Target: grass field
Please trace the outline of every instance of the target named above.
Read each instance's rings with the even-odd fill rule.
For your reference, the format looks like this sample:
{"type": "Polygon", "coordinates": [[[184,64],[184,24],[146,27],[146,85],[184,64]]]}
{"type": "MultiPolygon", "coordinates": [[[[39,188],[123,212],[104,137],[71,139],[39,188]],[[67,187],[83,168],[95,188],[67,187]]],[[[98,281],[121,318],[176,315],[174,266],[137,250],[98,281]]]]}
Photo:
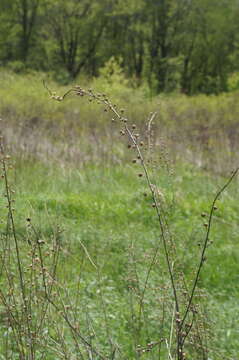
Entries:
{"type": "MultiPolygon", "coordinates": [[[[149,302],[147,331],[151,341],[156,341],[159,334],[158,322],[160,317],[161,306],[157,301],[165,296],[161,288],[162,276],[167,278],[164,268],[162,251],[158,236],[158,225],[151,204],[150,198],[144,196],[145,190],[145,182],[138,179],[136,170],[131,166],[104,168],[91,167],[79,170],[75,169],[62,170],[61,168],[49,167],[37,163],[17,162],[13,177],[16,191],[16,214],[17,234],[21,243],[26,241],[26,220],[29,216],[41,237],[46,243],[50,242],[51,235],[59,227],[63,230],[61,237],[62,249],[58,274],[59,280],[68,289],[64,296],[73,303],[80,285],[82,291],[79,301],[102,345],[109,346],[103,342],[108,338],[105,321],[101,309],[99,286],[100,281],[107,310],[107,324],[113,342],[123,349],[125,358],[133,358],[134,332],[131,316],[130,299],[128,287],[129,277],[133,270],[132,259],[136,258],[137,274],[142,285],[155,250],[159,245],[158,263],[154,265],[146,295],[149,302]],[[91,260],[88,258],[82,245],[86,248],[91,260]],[[101,270],[99,274],[91,261],[101,270]]],[[[206,311],[213,336],[208,345],[211,350],[211,359],[236,358],[238,354],[238,330],[236,319],[238,312],[237,301],[239,293],[238,280],[238,202],[234,200],[238,194],[238,183],[234,183],[220,201],[214,223],[211,239],[213,243],[208,250],[207,259],[199,287],[206,290],[206,311]]],[[[225,179],[213,178],[186,165],[175,168],[175,173],[169,182],[163,171],[158,171],[158,181],[161,190],[170,205],[168,211],[168,217],[171,229],[179,250],[178,256],[188,279],[199,258],[199,243],[203,239],[205,231],[201,214],[208,211],[213,194],[225,179]]],[[[144,346],[147,340],[145,327],[143,323],[143,333],[139,339],[144,346]]],[[[148,358],[157,359],[155,351],[148,358]]],[[[50,352],[43,352],[51,360],[50,352]]],[[[83,321],[81,313],[77,315],[83,321]]],[[[25,244],[23,250],[25,255],[25,244]]]]}
{"type": "MultiPolygon", "coordinates": [[[[74,112],[77,107],[74,98],[64,103],[51,103],[39,92],[40,84],[33,90],[26,90],[25,82],[30,81],[22,78],[17,80],[24,91],[13,100],[13,95],[2,96],[1,105],[3,119],[2,134],[7,137],[6,147],[13,153],[12,168],[8,170],[9,188],[14,190],[14,219],[15,235],[5,197],[1,196],[1,249],[0,358],[5,359],[167,359],[170,353],[170,344],[162,340],[170,334],[172,318],[174,313],[172,291],[166,266],[158,221],[145,177],[139,177],[140,165],[132,163],[132,153],[127,147],[127,141],[121,139],[118,128],[106,122],[110,116],[97,106],[95,114],[93,107],[85,102],[79,108],[80,113],[74,112]],[[25,294],[22,299],[21,278],[17,269],[17,258],[14,236],[16,235],[25,285],[25,294]],[[78,116],[86,122],[75,123],[78,116]],[[50,295],[55,303],[46,303],[50,295]],[[24,300],[30,313],[25,313],[24,300]],[[30,107],[28,95],[33,103],[30,107]]],[[[190,123],[181,125],[187,133],[188,145],[176,141],[174,137],[167,137],[167,126],[163,125],[163,138],[157,135],[159,124],[154,129],[156,163],[151,163],[153,180],[157,187],[166,218],[169,237],[173,241],[172,252],[176,276],[179,285],[183,273],[188,287],[192,287],[202,248],[211,204],[216,193],[230,175],[228,168],[237,162],[232,142],[222,157],[206,157],[210,152],[208,146],[221,146],[221,138],[213,138],[213,143],[197,140],[194,149],[189,137],[201,134],[198,128],[190,123]],[[186,152],[177,156],[179,149],[186,152]],[[197,156],[198,149],[203,155],[197,156]]],[[[237,359],[239,355],[238,301],[239,291],[239,251],[238,236],[239,230],[238,179],[234,179],[217,203],[209,244],[195,299],[197,311],[198,324],[186,347],[186,359],[208,359],[214,360],[237,359]]],[[[172,110],[167,110],[167,104],[178,104],[179,108],[188,105],[187,114],[191,110],[185,98],[163,100],[164,115],[169,117],[172,110]]],[[[143,121],[151,106],[156,106],[157,100],[142,107],[145,111],[136,122],[139,129],[143,129],[143,121]]],[[[171,131],[176,134],[178,117],[175,116],[171,131]]],[[[135,105],[135,116],[131,108],[130,113],[134,120],[141,108],[135,105]]],[[[1,185],[2,195],[6,193],[3,177],[1,185]]],[[[226,121],[224,125],[219,125],[218,134],[228,125],[226,121]]],[[[219,113],[216,108],[210,112],[217,118],[219,113]]],[[[200,100],[192,100],[200,109],[200,100]]],[[[232,138],[226,137],[225,144],[232,138]]],[[[172,359],[176,358],[172,350],[172,359]]]]}
{"type": "MultiPolygon", "coordinates": [[[[85,98],[70,96],[63,102],[52,101],[41,80],[46,79],[48,87],[59,95],[63,95],[69,88],[63,87],[54,83],[43,74],[34,74],[18,75],[0,70],[0,109],[5,138],[11,148],[11,152],[23,152],[44,160],[69,162],[79,166],[88,163],[104,162],[117,163],[125,161],[125,150],[119,145],[123,142],[119,138],[119,128],[111,123],[111,114],[104,109],[101,105],[89,103],[85,98]]],[[[127,87],[121,79],[109,84],[103,77],[93,81],[79,78],[77,82],[85,89],[93,88],[97,92],[104,92],[121,108],[125,109],[128,117],[132,123],[135,123],[142,133],[146,132],[150,112],[156,113],[153,129],[154,142],[157,146],[165,142],[171,159],[190,162],[199,167],[222,174],[236,167],[238,163],[238,154],[237,147],[239,134],[238,123],[239,104],[237,92],[215,96],[208,96],[202,95],[191,97],[187,97],[181,94],[161,95],[151,99],[143,89],[132,89],[127,87]]]]}

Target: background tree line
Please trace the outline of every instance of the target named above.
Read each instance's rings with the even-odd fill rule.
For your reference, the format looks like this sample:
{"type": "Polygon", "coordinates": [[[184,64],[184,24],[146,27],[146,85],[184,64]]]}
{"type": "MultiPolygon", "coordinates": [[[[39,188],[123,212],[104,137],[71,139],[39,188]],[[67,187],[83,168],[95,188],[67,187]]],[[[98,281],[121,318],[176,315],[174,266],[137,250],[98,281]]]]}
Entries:
{"type": "Polygon", "coordinates": [[[60,81],[69,81],[82,74],[89,76],[98,76],[104,65],[115,60],[120,65],[124,73],[136,86],[146,82],[154,93],[168,92],[176,90],[189,94],[199,93],[217,93],[239,87],[239,61],[239,47],[238,26],[239,0],[98,0],[0,0],[0,65],[9,67],[16,71],[31,69],[51,72],[60,81]]]}

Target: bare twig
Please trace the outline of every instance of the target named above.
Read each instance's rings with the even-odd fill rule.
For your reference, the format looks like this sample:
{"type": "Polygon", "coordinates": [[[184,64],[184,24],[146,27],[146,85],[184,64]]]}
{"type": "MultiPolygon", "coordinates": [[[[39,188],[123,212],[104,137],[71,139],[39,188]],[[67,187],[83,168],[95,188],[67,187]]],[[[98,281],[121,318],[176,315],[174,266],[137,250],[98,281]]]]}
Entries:
{"type": "Polygon", "coordinates": [[[212,203],[210,211],[208,225],[203,247],[201,253],[200,260],[197,271],[194,281],[187,307],[182,320],[180,327],[180,329],[182,329],[193,301],[194,296],[196,288],[198,284],[200,272],[201,272],[203,265],[205,261],[205,254],[207,247],[209,239],[209,237],[212,225],[214,211],[215,209],[215,205],[217,201],[220,196],[226,189],[230,184],[232,181],[236,176],[239,170],[239,168],[236,169],[236,170],[232,172],[232,174],[225,184],[219,190],[216,194],[212,203]]]}

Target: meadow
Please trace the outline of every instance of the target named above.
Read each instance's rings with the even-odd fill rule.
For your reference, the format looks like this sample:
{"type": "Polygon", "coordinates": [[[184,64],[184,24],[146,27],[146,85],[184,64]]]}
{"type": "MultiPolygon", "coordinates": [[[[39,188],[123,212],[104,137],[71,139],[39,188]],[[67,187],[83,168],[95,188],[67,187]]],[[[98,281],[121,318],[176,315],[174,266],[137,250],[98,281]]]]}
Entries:
{"type": "MultiPolygon", "coordinates": [[[[1,71],[0,105],[2,142],[1,223],[1,267],[0,316],[1,326],[0,355],[2,359],[212,359],[237,359],[239,352],[238,329],[238,208],[238,178],[233,179],[216,204],[202,269],[188,320],[188,333],[183,356],[176,351],[177,327],[173,324],[176,311],[155,205],[162,211],[164,228],[181,308],[185,309],[202,254],[211,206],[216,193],[223,186],[238,163],[237,145],[238,141],[237,115],[239,108],[236,93],[207,97],[201,95],[189,98],[179,94],[149,98],[145,88],[137,90],[130,88],[119,78],[110,83],[103,79],[94,80],[89,86],[85,78],[79,80],[83,88],[106,92],[125,112],[131,127],[139,133],[147,148],[142,145],[145,161],[157,193],[157,204],[142,173],[142,165],[122,128],[106,107],[72,95],[59,102],[52,100],[42,82],[43,74],[18,75],[1,71]]],[[[47,86],[61,96],[67,89],[49,81],[47,86]]]]}

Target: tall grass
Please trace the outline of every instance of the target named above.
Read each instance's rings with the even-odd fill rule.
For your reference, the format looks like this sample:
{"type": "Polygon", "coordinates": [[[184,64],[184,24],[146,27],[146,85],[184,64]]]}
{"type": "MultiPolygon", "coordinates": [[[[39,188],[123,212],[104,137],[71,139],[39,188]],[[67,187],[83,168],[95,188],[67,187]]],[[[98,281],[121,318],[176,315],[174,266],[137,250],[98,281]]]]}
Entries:
{"type": "MultiPolygon", "coordinates": [[[[3,329],[2,353],[5,358],[36,359],[75,359],[138,359],[144,356],[151,359],[208,359],[211,352],[215,358],[222,355],[220,349],[212,349],[210,323],[206,310],[207,299],[205,291],[201,285],[201,274],[207,263],[208,248],[212,246],[212,223],[218,210],[216,202],[226,190],[236,175],[236,169],[211,197],[211,204],[201,214],[200,231],[187,221],[192,203],[182,214],[178,213],[180,196],[173,185],[175,179],[165,146],[160,141],[160,152],[158,152],[155,122],[157,113],[152,113],[148,118],[145,135],[141,133],[143,126],[141,122],[130,122],[124,109],[114,105],[106,95],[75,86],[70,93],[80,96],[80,108],[86,98],[111,119],[109,137],[111,148],[106,143],[106,151],[126,148],[131,165],[125,165],[125,176],[135,179],[129,193],[123,194],[120,190],[118,197],[114,196],[106,209],[105,196],[110,196],[110,190],[107,183],[105,193],[95,199],[93,190],[90,201],[84,202],[82,196],[69,195],[68,199],[61,201],[58,193],[49,192],[49,198],[39,199],[33,207],[34,199],[29,202],[24,227],[22,218],[15,214],[14,196],[12,166],[5,150],[10,145],[2,140],[1,151],[3,190],[6,198],[5,221],[2,228],[1,273],[2,289],[0,293],[3,329]],[[75,244],[71,245],[71,239],[64,232],[59,220],[50,221],[52,208],[61,216],[66,214],[70,221],[71,235],[76,224],[79,220],[84,229],[77,230],[75,244]],[[190,257],[186,250],[192,246],[183,238],[187,229],[191,232],[191,240],[197,241],[197,254],[190,250],[190,257]],[[100,232],[101,224],[107,221],[116,228],[107,230],[109,239],[103,241],[100,232]],[[45,215],[43,226],[38,226],[39,214],[43,210],[45,215]],[[123,229],[127,224],[130,230],[126,242],[123,236],[123,229]],[[115,146],[114,133],[122,139],[120,147],[115,146]],[[144,238],[146,228],[150,236],[149,244],[144,238]],[[168,190],[162,190],[162,184],[167,184],[168,190]],[[181,232],[177,228],[178,220],[180,224],[181,232]],[[113,238],[116,232],[118,242],[113,238]],[[92,231],[91,239],[87,238],[92,231]],[[144,232],[139,229],[143,226],[144,232]]],[[[89,178],[84,180],[80,173],[80,187],[87,189],[90,183],[94,184],[102,180],[102,176],[97,177],[93,169],[89,168],[89,178]]],[[[44,187],[48,182],[48,166],[37,178],[37,187],[44,187]]],[[[49,132],[50,143],[57,147],[59,133],[49,132]]],[[[48,90],[51,97],[62,104],[64,96],[59,97],[48,90]]],[[[39,137],[43,140],[47,132],[45,126],[39,137]]],[[[100,148],[104,145],[105,135],[100,138],[100,148]]],[[[72,189],[71,177],[67,188],[72,189]]],[[[34,157],[39,157],[39,153],[35,150],[34,157]]],[[[16,185],[19,180],[15,172],[16,185]]],[[[119,186],[117,181],[111,187],[119,186]]],[[[116,158],[122,160],[123,154],[116,158]]],[[[59,130],[64,128],[64,121],[59,130]]],[[[16,142],[16,150],[20,144],[16,142]]],[[[99,153],[94,155],[99,159],[99,153]]],[[[226,215],[221,218],[226,221],[226,215]]]]}
{"type": "MultiPolygon", "coordinates": [[[[30,74],[23,76],[1,71],[0,108],[6,138],[13,152],[29,153],[41,159],[52,159],[64,163],[84,164],[92,162],[117,163],[127,160],[127,153],[121,143],[112,141],[117,134],[118,129],[110,122],[110,116],[101,106],[95,106],[84,101],[79,102],[75,97],[69,97],[67,102],[51,102],[47,100],[47,92],[43,90],[42,79],[46,78],[45,74],[39,75],[30,74]]],[[[95,87],[110,96],[113,103],[116,99],[122,108],[127,108],[127,114],[142,132],[146,131],[145,123],[151,111],[158,113],[154,121],[155,145],[159,150],[164,142],[170,150],[170,155],[173,160],[187,161],[217,173],[224,173],[235,167],[238,161],[237,147],[238,131],[238,123],[237,119],[239,111],[237,93],[225,94],[218,96],[203,96],[187,97],[181,94],[176,94],[169,96],[160,96],[150,99],[144,89],[140,90],[130,89],[124,82],[108,83],[103,77],[94,81],[81,80],[85,88],[95,87]]],[[[51,89],[61,96],[67,89],[51,82],[47,82],[51,89]]]]}

